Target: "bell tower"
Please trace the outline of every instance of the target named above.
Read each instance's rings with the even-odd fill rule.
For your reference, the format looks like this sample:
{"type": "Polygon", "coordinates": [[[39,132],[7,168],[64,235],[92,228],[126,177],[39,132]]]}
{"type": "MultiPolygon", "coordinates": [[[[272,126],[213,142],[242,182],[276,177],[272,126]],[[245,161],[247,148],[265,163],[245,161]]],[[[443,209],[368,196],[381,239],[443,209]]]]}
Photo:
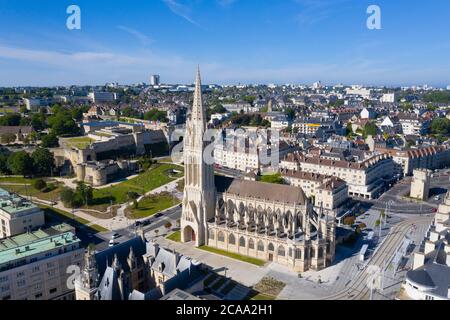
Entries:
{"type": "Polygon", "coordinates": [[[215,192],[214,177],[214,170],[212,164],[206,164],[204,160],[204,153],[207,143],[203,138],[207,129],[206,122],[206,113],[203,106],[200,70],[198,67],[195,88],[193,105],[190,118],[187,122],[183,153],[185,168],[185,186],[182,210],[181,227],[181,238],[182,242],[195,242],[196,247],[207,243],[208,235],[207,222],[214,217],[215,192]]]}

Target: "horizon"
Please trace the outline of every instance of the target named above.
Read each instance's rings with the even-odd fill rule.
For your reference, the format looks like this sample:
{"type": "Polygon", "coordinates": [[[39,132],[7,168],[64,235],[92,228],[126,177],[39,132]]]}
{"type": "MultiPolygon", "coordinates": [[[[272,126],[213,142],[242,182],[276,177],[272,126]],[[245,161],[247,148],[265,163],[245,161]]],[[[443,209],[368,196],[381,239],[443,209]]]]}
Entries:
{"type": "Polygon", "coordinates": [[[123,85],[149,82],[150,74],[160,74],[162,83],[191,84],[195,77],[195,66],[200,63],[206,83],[225,85],[287,84],[306,85],[319,81],[328,86],[339,84],[395,88],[427,85],[445,89],[450,83],[450,63],[447,54],[450,43],[445,41],[450,30],[450,3],[444,0],[436,0],[430,7],[404,0],[394,2],[381,0],[375,3],[381,10],[381,30],[369,30],[366,25],[368,17],[367,8],[374,3],[364,0],[289,0],[283,1],[269,0],[262,3],[252,0],[159,0],[151,1],[137,0],[133,3],[79,0],[75,2],[80,8],[81,30],[69,30],[65,24],[70,15],[66,12],[72,1],[59,1],[43,0],[38,3],[29,0],[15,1],[3,0],[0,7],[0,87],[100,86],[116,82],[123,85]]]}

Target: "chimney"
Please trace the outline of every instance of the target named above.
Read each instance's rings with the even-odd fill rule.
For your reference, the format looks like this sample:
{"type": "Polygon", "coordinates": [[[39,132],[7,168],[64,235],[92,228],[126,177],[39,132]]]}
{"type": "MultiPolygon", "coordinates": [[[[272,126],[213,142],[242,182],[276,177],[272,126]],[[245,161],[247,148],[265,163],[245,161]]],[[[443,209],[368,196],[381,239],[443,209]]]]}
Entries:
{"type": "Polygon", "coordinates": [[[425,261],[425,254],[420,252],[416,252],[414,255],[413,268],[413,270],[415,270],[423,266],[425,261]]]}
{"type": "Polygon", "coordinates": [[[434,251],[435,249],[435,243],[430,241],[426,241],[425,244],[424,254],[426,255],[434,251]]]}

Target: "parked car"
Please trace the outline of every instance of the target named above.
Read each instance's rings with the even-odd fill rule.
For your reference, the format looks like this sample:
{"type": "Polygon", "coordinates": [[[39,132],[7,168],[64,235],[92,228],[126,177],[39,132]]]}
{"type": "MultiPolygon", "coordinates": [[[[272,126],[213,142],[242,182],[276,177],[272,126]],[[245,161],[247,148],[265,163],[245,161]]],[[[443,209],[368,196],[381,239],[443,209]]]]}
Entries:
{"type": "Polygon", "coordinates": [[[135,224],[136,227],[141,226],[143,223],[140,221],[136,221],[135,224]]]}
{"type": "Polygon", "coordinates": [[[157,218],[159,218],[163,216],[163,214],[162,213],[158,213],[154,216],[157,218]]]}
{"type": "Polygon", "coordinates": [[[116,245],[114,244],[116,244],[114,240],[110,240],[109,243],[109,247],[112,247],[116,245]]]}
{"type": "Polygon", "coordinates": [[[120,237],[121,236],[117,233],[114,233],[111,237],[112,240],[114,240],[120,237]]]}

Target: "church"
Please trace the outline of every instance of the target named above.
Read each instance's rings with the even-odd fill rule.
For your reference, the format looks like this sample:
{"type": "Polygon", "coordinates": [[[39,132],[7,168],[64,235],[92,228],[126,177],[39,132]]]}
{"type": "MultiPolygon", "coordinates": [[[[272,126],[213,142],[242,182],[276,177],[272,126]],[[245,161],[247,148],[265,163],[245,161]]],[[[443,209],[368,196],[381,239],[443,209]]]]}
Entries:
{"type": "Polygon", "coordinates": [[[190,117],[187,122],[184,143],[185,186],[181,222],[181,242],[193,242],[197,247],[207,246],[283,265],[296,272],[303,272],[310,269],[319,270],[332,264],[335,254],[335,217],[321,210],[316,211],[311,199],[308,198],[300,187],[265,183],[243,179],[215,176],[213,166],[205,163],[203,156],[207,143],[202,139],[207,129],[206,112],[203,105],[200,72],[198,69],[196,80],[193,105],[190,117]]]}

